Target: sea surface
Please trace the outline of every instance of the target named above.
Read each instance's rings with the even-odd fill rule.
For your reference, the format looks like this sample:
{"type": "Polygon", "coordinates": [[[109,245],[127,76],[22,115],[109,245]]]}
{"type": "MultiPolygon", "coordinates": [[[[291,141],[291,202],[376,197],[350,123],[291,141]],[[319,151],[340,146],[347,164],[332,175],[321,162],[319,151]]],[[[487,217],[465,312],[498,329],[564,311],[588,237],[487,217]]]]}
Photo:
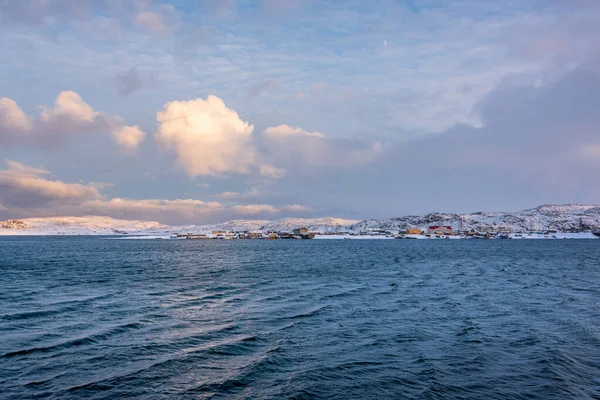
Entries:
{"type": "Polygon", "coordinates": [[[404,240],[358,241],[245,241],[123,240],[83,237],[22,237],[0,239],[0,399],[117,399],[121,398],[172,399],[600,399],[600,240],[481,241],[408,241],[404,240]]]}

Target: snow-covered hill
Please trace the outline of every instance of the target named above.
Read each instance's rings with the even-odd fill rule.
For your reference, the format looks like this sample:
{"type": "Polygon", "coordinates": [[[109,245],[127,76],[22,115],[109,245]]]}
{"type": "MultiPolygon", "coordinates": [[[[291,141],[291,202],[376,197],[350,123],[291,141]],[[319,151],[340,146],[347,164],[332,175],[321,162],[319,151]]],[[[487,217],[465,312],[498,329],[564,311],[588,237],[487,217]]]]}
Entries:
{"type": "Polygon", "coordinates": [[[163,233],[209,233],[216,230],[235,231],[289,232],[297,228],[306,227],[312,232],[329,233],[333,233],[347,231],[348,227],[360,221],[354,220],[349,220],[329,217],[323,218],[286,218],[274,221],[262,220],[237,220],[211,225],[194,225],[172,226],[165,230],[164,228],[156,229],[148,229],[137,233],[141,234],[155,235],[163,233]]]}
{"type": "Polygon", "coordinates": [[[0,222],[0,235],[110,235],[121,234],[146,230],[153,230],[168,229],[168,227],[157,222],[147,221],[123,220],[100,216],[86,216],[82,217],[60,217],[38,218],[30,218],[18,220],[8,220],[0,222]]]}
{"type": "Polygon", "coordinates": [[[356,221],[329,217],[305,219],[295,218],[287,218],[274,221],[260,220],[238,220],[210,225],[169,226],[149,221],[133,221],[94,216],[74,217],[32,218],[15,220],[0,221],[0,235],[112,235],[116,234],[153,235],[168,235],[172,233],[207,233],[215,230],[238,231],[277,231],[289,232],[296,228],[305,227],[314,232],[326,233],[349,232],[366,232],[374,230],[383,230],[395,232],[412,228],[426,229],[429,225],[449,225],[458,230],[478,230],[488,227],[492,229],[509,228],[516,232],[555,230],[559,232],[586,232],[600,230],[600,205],[546,205],[535,208],[516,212],[478,212],[470,214],[432,213],[422,216],[407,216],[388,219],[356,221]]]}
{"type": "Polygon", "coordinates": [[[270,222],[258,228],[263,231],[290,232],[297,228],[305,227],[310,231],[324,233],[334,233],[348,230],[348,227],[359,222],[356,220],[351,220],[329,217],[323,218],[304,219],[300,218],[287,218],[270,222]]]}
{"type": "Polygon", "coordinates": [[[370,220],[362,221],[351,226],[350,230],[358,232],[380,229],[395,231],[416,228],[424,229],[431,225],[450,225],[456,230],[479,230],[486,227],[496,230],[500,228],[509,228],[515,232],[554,230],[561,232],[581,232],[595,230],[600,230],[600,205],[544,205],[539,207],[516,212],[477,212],[470,214],[433,213],[422,216],[410,216],[381,220],[370,220]]]}

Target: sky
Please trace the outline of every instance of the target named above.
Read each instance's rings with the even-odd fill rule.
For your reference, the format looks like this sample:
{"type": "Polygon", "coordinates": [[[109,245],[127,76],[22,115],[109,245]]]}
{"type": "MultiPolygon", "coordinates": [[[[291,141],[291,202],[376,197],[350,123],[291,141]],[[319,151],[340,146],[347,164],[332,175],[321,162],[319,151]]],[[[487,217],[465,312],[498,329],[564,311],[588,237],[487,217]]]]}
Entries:
{"type": "Polygon", "coordinates": [[[600,203],[600,2],[593,0],[347,0],[19,0],[0,3],[0,219],[34,217],[100,215],[118,218],[197,224],[231,220],[331,216],[355,219],[382,218],[431,212],[511,211],[553,203],[600,203]]]}

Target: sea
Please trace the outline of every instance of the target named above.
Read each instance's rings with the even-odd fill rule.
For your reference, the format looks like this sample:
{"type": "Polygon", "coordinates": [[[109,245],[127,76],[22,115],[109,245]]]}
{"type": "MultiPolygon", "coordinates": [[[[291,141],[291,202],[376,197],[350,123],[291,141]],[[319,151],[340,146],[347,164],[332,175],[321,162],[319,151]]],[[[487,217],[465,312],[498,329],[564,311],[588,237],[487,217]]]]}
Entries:
{"type": "Polygon", "coordinates": [[[600,240],[482,240],[478,241],[408,240],[245,240],[231,241],[171,240],[123,240],[107,237],[0,237],[0,399],[416,399],[600,399],[600,240]]]}

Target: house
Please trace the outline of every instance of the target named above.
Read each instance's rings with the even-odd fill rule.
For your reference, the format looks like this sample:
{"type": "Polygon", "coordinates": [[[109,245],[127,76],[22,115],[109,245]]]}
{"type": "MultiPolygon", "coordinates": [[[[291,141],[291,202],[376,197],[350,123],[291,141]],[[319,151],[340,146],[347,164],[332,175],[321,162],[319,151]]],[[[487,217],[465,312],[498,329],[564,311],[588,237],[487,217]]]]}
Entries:
{"type": "Polygon", "coordinates": [[[476,231],[480,233],[490,233],[495,232],[496,229],[492,226],[488,225],[480,225],[476,227],[476,231]]]}
{"type": "Polygon", "coordinates": [[[417,228],[411,228],[413,229],[408,229],[405,233],[405,234],[412,235],[421,235],[422,233],[421,229],[417,228]]]}
{"type": "Polygon", "coordinates": [[[391,233],[391,232],[386,230],[380,229],[374,229],[368,234],[372,236],[381,235],[390,235],[391,233]]]}
{"type": "Polygon", "coordinates": [[[216,235],[226,235],[227,233],[227,231],[221,230],[216,230],[211,232],[213,233],[211,234],[216,235]]]}
{"type": "Polygon", "coordinates": [[[293,230],[293,234],[297,236],[303,236],[308,234],[309,232],[309,230],[307,228],[303,227],[302,228],[298,228],[293,230]]]}
{"type": "Polygon", "coordinates": [[[261,239],[263,236],[262,232],[255,231],[251,231],[245,236],[249,239],[261,239]]]}
{"type": "Polygon", "coordinates": [[[431,235],[450,235],[454,232],[453,231],[451,226],[429,226],[428,230],[428,234],[431,235]]]}

